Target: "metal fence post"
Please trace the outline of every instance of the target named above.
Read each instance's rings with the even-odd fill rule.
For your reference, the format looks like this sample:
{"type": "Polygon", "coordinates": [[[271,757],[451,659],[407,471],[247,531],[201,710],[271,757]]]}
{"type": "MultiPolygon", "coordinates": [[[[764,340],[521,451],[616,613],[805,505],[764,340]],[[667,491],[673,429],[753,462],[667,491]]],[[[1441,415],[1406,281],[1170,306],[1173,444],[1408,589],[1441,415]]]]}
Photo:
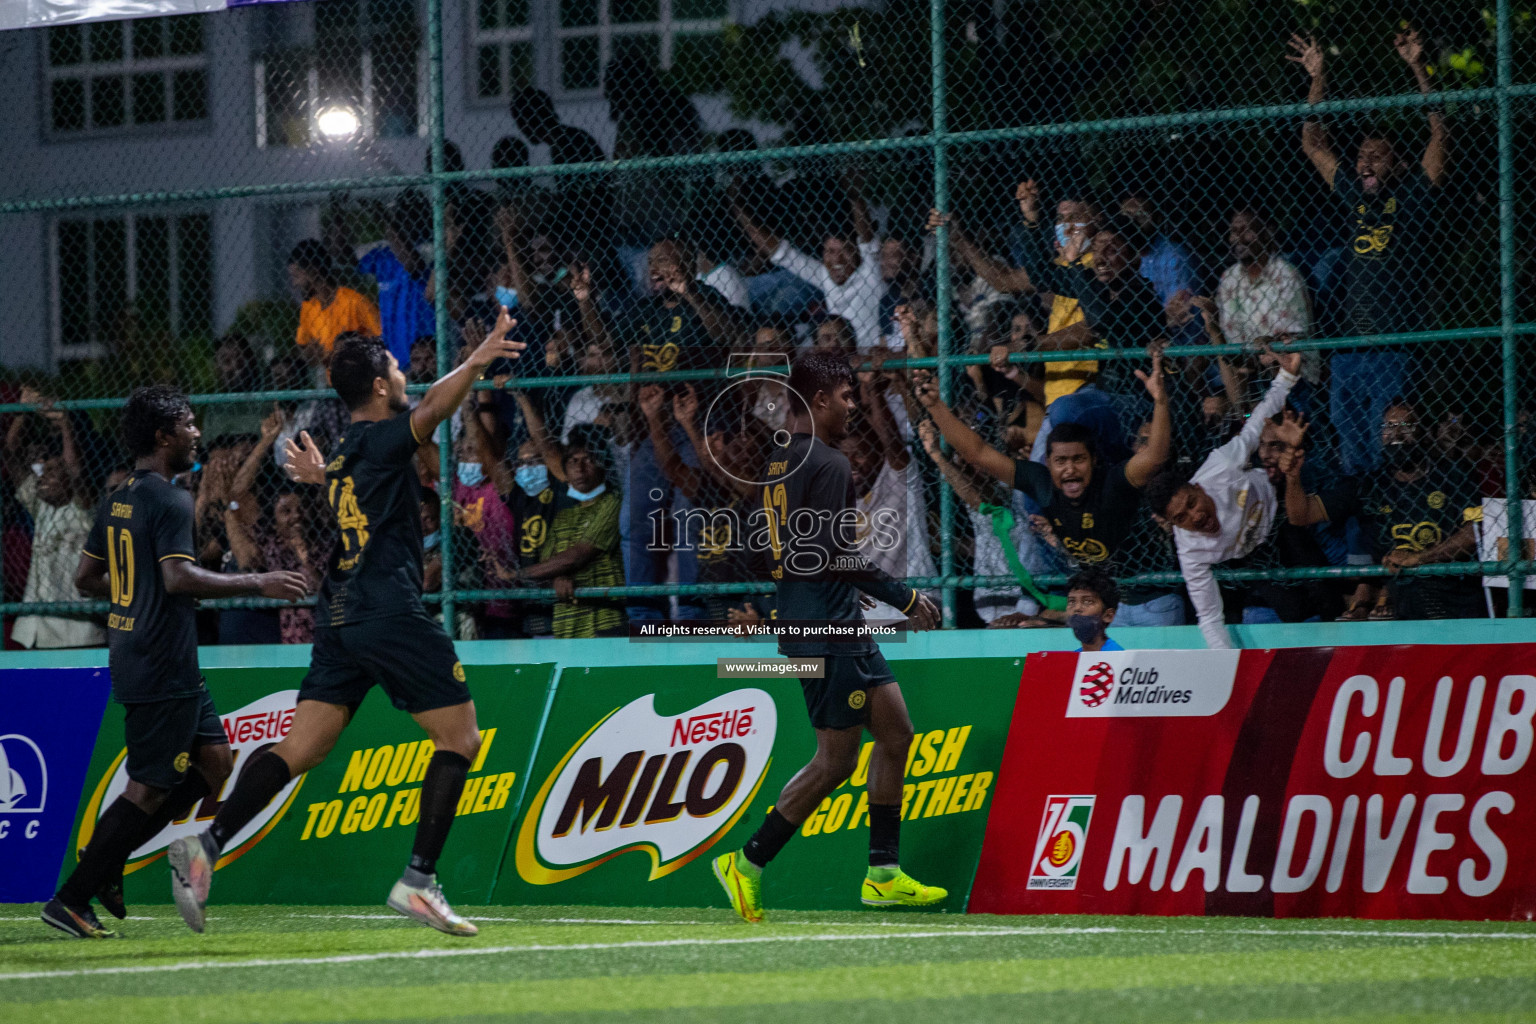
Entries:
{"type": "MultiPolygon", "coordinates": [[[[934,208],[948,213],[947,95],[946,90],[944,0],[930,0],[930,32],[932,75],[932,124],[934,175],[934,208]]],[[[951,318],[951,276],[949,270],[949,240],[947,227],[940,225],[935,233],[936,297],[938,328],[936,373],[938,377],[941,400],[947,404],[952,402],[949,358],[952,341],[951,318]]],[[[955,496],[947,480],[940,480],[941,575],[947,577],[954,574],[955,496]]],[[[942,591],[943,628],[954,628],[956,624],[956,595],[954,586],[945,586],[942,591]]]]}
{"type": "MultiPolygon", "coordinates": [[[[442,31],[442,0],[427,0],[429,66],[428,126],[430,145],[430,185],[432,212],[434,301],[438,376],[445,375],[452,369],[454,350],[448,304],[448,264],[446,248],[446,210],[443,46],[442,31]]],[[[454,465],[451,420],[439,427],[439,473],[438,490],[440,501],[439,537],[442,563],[441,602],[443,624],[451,637],[456,637],[454,586],[457,578],[453,566],[453,513],[452,490],[454,465]]]]}
{"type": "Polygon", "coordinates": [[[1523,559],[1523,492],[1521,485],[1518,427],[1518,367],[1516,341],[1516,281],[1514,157],[1510,1],[1498,0],[1496,21],[1499,200],[1500,287],[1504,430],[1504,466],[1506,478],[1506,510],[1509,546],[1506,554],[1510,563],[1508,617],[1523,618],[1523,588],[1525,576],[1519,567],[1523,559]]]}

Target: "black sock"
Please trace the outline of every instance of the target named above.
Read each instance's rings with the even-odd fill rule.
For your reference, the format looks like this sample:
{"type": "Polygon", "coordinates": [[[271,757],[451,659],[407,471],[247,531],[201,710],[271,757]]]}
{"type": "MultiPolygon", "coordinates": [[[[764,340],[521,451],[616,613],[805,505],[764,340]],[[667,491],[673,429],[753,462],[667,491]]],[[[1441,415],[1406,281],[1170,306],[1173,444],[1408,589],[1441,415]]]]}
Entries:
{"type": "Polygon", "coordinates": [[[269,804],[272,800],[291,780],[291,774],[285,760],[269,750],[249,762],[240,776],[233,792],[225,802],[203,837],[205,846],[212,845],[210,855],[221,852],[225,844],[269,804]]]}
{"type": "Polygon", "coordinates": [[[76,869],[58,890],[57,897],[67,906],[78,909],[86,907],[102,884],[119,873],[131,851],[141,844],[145,825],[150,816],[126,798],[119,796],[101,817],[76,869]]]}
{"type": "Polygon", "coordinates": [[[433,754],[423,781],[421,796],[421,808],[409,868],[425,875],[432,875],[455,816],[470,765],[470,760],[455,752],[439,750],[433,754]]]}
{"type": "Polygon", "coordinates": [[[869,847],[869,864],[873,867],[896,867],[899,863],[899,848],[901,817],[901,808],[899,804],[888,805],[871,803],[868,808],[870,828],[869,847]]]}
{"type": "Polygon", "coordinates": [[[762,824],[744,846],[742,852],[748,861],[760,868],[765,867],[785,846],[796,830],[796,826],[786,819],[774,808],[768,812],[762,824]]]}
{"type": "Polygon", "coordinates": [[[191,768],[181,782],[168,793],[160,808],[149,817],[139,844],[145,843],[172,822],[184,816],[200,801],[209,794],[210,789],[202,772],[191,768]]]}

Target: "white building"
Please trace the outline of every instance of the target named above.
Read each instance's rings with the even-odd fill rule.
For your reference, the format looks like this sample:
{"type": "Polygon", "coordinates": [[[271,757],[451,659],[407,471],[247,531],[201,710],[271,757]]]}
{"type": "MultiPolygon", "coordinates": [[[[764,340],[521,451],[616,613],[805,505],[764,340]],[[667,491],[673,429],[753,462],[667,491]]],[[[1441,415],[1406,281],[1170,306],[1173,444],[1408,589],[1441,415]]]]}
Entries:
{"type": "MultiPolygon", "coordinates": [[[[214,14],[77,24],[0,33],[0,132],[5,155],[0,203],[417,173],[426,158],[427,64],[424,0],[317,0],[236,8],[214,14]],[[327,144],[314,127],[317,113],[338,101],[354,106],[362,122],[357,140],[327,144]]],[[[240,308],[258,299],[290,299],[282,264],[293,241],[317,234],[321,192],[139,206],[0,213],[1,365],[56,370],[69,360],[100,354],[122,329],[116,312],[126,303],[158,310],[178,337],[212,336],[227,328],[240,308]]],[[[775,5],[763,0],[444,0],[445,134],[462,148],[468,169],[487,168],[497,139],[518,135],[507,110],[507,93],[525,80],[553,95],[563,121],[589,131],[611,153],[615,131],[600,93],[601,67],[611,54],[638,51],[655,56],[663,67],[709,42],[727,20],[753,21],[775,5]]],[[[711,131],[730,126],[723,98],[699,97],[696,105],[711,131]]],[[[532,147],[533,164],[548,162],[544,147],[532,147]]]]}

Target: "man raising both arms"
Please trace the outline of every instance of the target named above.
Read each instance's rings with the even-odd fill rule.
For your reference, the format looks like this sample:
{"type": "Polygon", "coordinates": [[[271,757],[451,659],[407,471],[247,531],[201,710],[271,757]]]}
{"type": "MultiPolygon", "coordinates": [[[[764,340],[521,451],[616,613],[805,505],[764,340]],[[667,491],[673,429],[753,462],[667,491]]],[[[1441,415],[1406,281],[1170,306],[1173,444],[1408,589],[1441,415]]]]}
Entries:
{"type": "Polygon", "coordinates": [[[435,866],[449,832],[468,770],[481,745],[474,706],[451,640],[422,605],[423,551],[419,485],[412,459],[421,443],[463,403],[473,384],[497,358],[517,359],[525,344],[506,340],[515,322],[503,307],[494,331],[459,367],[435,383],[413,411],[407,405],[405,376],[380,339],[357,336],[338,345],[330,364],[331,381],[352,419],[329,464],[312,444],[292,451],[300,480],[324,483],[340,536],[320,591],[311,661],[288,736],[250,762],[206,832],[174,842],[168,851],[175,900],[185,922],[201,933],[213,869],[224,846],[294,778],[322,763],[375,681],[381,685],[394,706],[411,714],[436,748],[422,783],[421,809],[409,865],[387,898],[389,908],[450,935],[475,935],[478,928],[452,911],[435,878],[435,866]]]}
{"type": "MultiPolygon", "coordinates": [[[[824,660],[824,677],[800,679],[817,741],[816,755],[787,784],[761,826],[741,850],[716,857],[712,867],[738,915],[750,923],[762,922],[761,872],[821,802],[853,774],[865,727],[875,737],[869,772],[870,865],[862,889],[862,902],[874,906],[925,906],[945,900],[947,890],[920,884],[900,870],[898,854],[904,775],[913,729],[898,684],[874,641],[779,640],[780,653],[794,658],[819,657],[824,660]]],[[[787,423],[790,441],[772,452],[763,490],[773,577],[778,583],[778,618],[807,625],[863,623],[859,590],[904,612],[915,629],[933,629],[939,614],[929,599],[872,565],[858,550],[856,505],[849,459],[838,449],[856,405],[849,362],[841,353],[814,350],[795,361],[788,382],[791,408],[787,423]]]]}
{"type": "Polygon", "coordinates": [[[1250,465],[1266,422],[1281,411],[1300,370],[1302,353],[1293,351],[1262,358],[1279,363],[1279,372],[1260,404],[1252,411],[1239,435],[1211,453],[1192,477],[1184,477],[1176,470],[1167,470],[1152,478],[1144,490],[1148,508],[1171,524],[1181,569],[1203,635],[1210,649],[1230,649],[1232,645],[1225,625],[1222,597],[1212,569],[1223,562],[1246,557],[1270,536],[1278,499],[1266,469],[1250,465]]]}
{"type": "MultiPolygon", "coordinates": [[[[1053,427],[1046,442],[1046,464],[1013,459],[994,448],[961,421],[939,398],[937,382],[923,370],[915,392],[961,460],[1032,498],[1075,566],[1099,568],[1112,576],[1126,573],[1127,540],[1140,515],[1141,489],[1168,460],[1171,447],[1170,409],[1163,375],[1161,349],[1152,348],[1150,371],[1134,370],[1154,404],[1147,444],[1126,461],[1108,465],[1100,456],[1094,433],[1084,424],[1067,422],[1053,427]]],[[[1122,626],[1182,625],[1184,616],[1182,598],[1165,588],[1147,588],[1126,593],[1119,611],[1122,626]]]]}
{"type": "Polygon", "coordinates": [[[170,386],[135,389],[123,411],[123,438],[136,467],[121,488],[103,498],[77,567],[75,582],[81,593],[110,600],[108,643],[113,696],[125,709],[128,785],[97,822],[77,867],[42,911],[42,921],[74,937],[111,938],[89,906],[93,895],[120,920],[126,916],[120,881],[129,854],[210,793],[219,791],[232,770],[231,751],[217,711],[199,669],[194,599],[256,595],[298,601],[306,596],[305,578],[297,572],[229,575],[205,571],[195,563],[193,496],[169,481],[193,467],[199,434],[186,396],[170,386]]]}

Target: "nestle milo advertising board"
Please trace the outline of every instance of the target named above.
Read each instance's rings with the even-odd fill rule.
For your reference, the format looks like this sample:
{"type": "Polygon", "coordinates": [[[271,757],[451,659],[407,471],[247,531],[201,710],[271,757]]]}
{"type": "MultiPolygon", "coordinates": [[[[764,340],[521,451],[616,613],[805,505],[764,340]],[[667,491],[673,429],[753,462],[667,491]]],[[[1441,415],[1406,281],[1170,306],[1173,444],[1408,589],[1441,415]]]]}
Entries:
{"type": "MultiPolygon", "coordinates": [[[[712,856],[739,846],[752,834],[788,779],[814,754],[815,742],[797,679],[718,680],[714,664],[653,667],[562,667],[556,697],[492,901],[500,904],[717,905],[724,900],[708,864],[712,856]]],[[[975,869],[1019,679],[1019,659],[893,662],[917,732],[907,763],[901,860],[920,880],[952,890],[944,910],[961,911],[975,869]]],[[[764,897],[768,908],[857,909],[868,849],[867,773],[871,746],[867,736],[857,771],[806,822],[765,874],[764,897]]]]}
{"type": "MultiPolygon", "coordinates": [[[[325,763],[293,782],[229,844],[217,867],[211,903],[381,904],[407,861],[419,811],[420,786],[433,750],[418,726],[376,689],[369,694],[325,763]]],[[[446,894],[455,902],[487,902],[509,833],[553,670],[547,665],[466,665],[466,679],[474,696],[482,738],[482,750],[471,768],[454,828],[438,870],[446,894]]],[[[171,892],[164,852],[172,839],[202,831],[251,759],[287,734],[304,668],[207,669],[206,676],[232,747],[235,773],[220,794],[215,794],[133,852],[126,869],[125,894],[129,903],[166,903],[171,892]]],[[[76,833],[62,868],[67,876],[99,817],[126,786],[121,705],[107,709],[87,776],[76,833]]]]}

